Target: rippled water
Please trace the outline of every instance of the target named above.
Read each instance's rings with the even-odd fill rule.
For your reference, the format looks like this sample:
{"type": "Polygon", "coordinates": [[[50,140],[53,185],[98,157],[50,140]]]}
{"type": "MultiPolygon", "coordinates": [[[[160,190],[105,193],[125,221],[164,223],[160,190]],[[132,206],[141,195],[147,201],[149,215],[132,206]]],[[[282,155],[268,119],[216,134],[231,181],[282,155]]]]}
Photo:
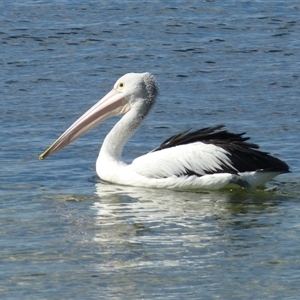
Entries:
{"type": "Polygon", "coordinates": [[[2,299],[298,299],[300,273],[299,224],[300,174],[299,151],[300,113],[299,107],[300,6],[298,1],[150,1],[53,1],[4,1],[0,5],[0,88],[1,92],[0,111],[0,152],[1,168],[0,191],[0,259],[0,291],[2,299]],[[223,123],[236,132],[246,132],[266,150],[286,161],[291,167],[292,173],[280,176],[268,186],[279,186],[276,192],[231,191],[190,193],[140,189],[103,184],[97,179],[94,164],[103,138],[117,119],[109,120],[65,149],[41,162],[36,159],[73,121],[108,91],[119,76],[131,71],[140,72],[149,71],[155,74],[160,85],[160,96],[152,113],[126,147],[124,156],[129,160],[150,150],[166,138],[188,128],[196,128],[223,123]]]}

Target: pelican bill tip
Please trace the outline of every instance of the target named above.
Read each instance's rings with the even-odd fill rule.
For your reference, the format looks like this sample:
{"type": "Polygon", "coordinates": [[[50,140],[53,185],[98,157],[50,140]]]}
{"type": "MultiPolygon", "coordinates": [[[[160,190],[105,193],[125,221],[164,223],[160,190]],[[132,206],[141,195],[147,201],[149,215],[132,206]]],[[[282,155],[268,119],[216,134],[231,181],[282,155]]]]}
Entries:
{"type": "Polygon", "coordinates": [[[39,155],[39,160],[43,160],[48,156],[49,150],[48,148],[46,151],[39,155]]]}
{"type": "Polygon", "coordinates": [[[39,156],[39,160],[43,160],[45,157],[44,158],[44,153],[40,155],[39,156]]]}

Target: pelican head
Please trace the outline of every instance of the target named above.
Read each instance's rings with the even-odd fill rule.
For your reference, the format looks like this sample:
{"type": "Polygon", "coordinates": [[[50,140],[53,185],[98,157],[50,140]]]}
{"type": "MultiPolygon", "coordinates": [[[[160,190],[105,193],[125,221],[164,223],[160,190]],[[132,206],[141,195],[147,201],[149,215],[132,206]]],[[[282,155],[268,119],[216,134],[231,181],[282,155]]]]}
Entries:
{"type": "Polygon", "coordinates": [[[137,102],[141,99],[146,100],[150,100],[154,101],[157,95],[157,84],[155,78],[152,74],[148,73],[128,73],[118,79],[114,86],[114,90],[122,94],[125,99],[132,105],[137,102]]]}
{"type": "Polygon", "coordinates": [[[90,130],[102,121],[110,117],[126,113],[133,109],[137,110],[137,114],[146,115],[153,105],[158,91],[157,84],[153,75],[149,73],[128,73],[117,80],[112,90],[93,106],[69,127],[46,151],[39,156],[40,160],[61,149],[90,130]]]}

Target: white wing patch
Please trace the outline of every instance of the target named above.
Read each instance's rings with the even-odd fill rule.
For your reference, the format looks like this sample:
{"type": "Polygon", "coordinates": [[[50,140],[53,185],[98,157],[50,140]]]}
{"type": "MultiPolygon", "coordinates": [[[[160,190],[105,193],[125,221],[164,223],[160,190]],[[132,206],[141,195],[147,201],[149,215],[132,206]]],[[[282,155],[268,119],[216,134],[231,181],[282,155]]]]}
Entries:
{"type": "Polygon", "coordinates": [[[136,159],[132,163],[132,169],[139,174],[151,178],[166,178],[168,177],[185,175],[190,172],[200,175],[210,174],[225,169],[231,169],[236,170],[232,165],[229,156],[229,152],[220,147],[211,144],[207,144],[200,142],[190,144],[182,145],[157,151],[151,152],[136,159]]]}

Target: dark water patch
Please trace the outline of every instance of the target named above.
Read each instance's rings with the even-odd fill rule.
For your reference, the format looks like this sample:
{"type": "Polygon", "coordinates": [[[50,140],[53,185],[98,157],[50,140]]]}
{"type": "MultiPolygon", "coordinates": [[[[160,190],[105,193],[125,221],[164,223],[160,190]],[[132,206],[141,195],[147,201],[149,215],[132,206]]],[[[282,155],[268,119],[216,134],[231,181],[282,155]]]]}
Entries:
{"type": "Polygon", "coordinates": [[[183,78],[189,77],[187,76],[189,75],[178,74],[177,73],[176,77],[183,78]]]}
{"type": "Polygon", "coordinates": [[[288,33],[280,33],[272,35],[272,37],[282,37],[290,34],[288,33]]]}

